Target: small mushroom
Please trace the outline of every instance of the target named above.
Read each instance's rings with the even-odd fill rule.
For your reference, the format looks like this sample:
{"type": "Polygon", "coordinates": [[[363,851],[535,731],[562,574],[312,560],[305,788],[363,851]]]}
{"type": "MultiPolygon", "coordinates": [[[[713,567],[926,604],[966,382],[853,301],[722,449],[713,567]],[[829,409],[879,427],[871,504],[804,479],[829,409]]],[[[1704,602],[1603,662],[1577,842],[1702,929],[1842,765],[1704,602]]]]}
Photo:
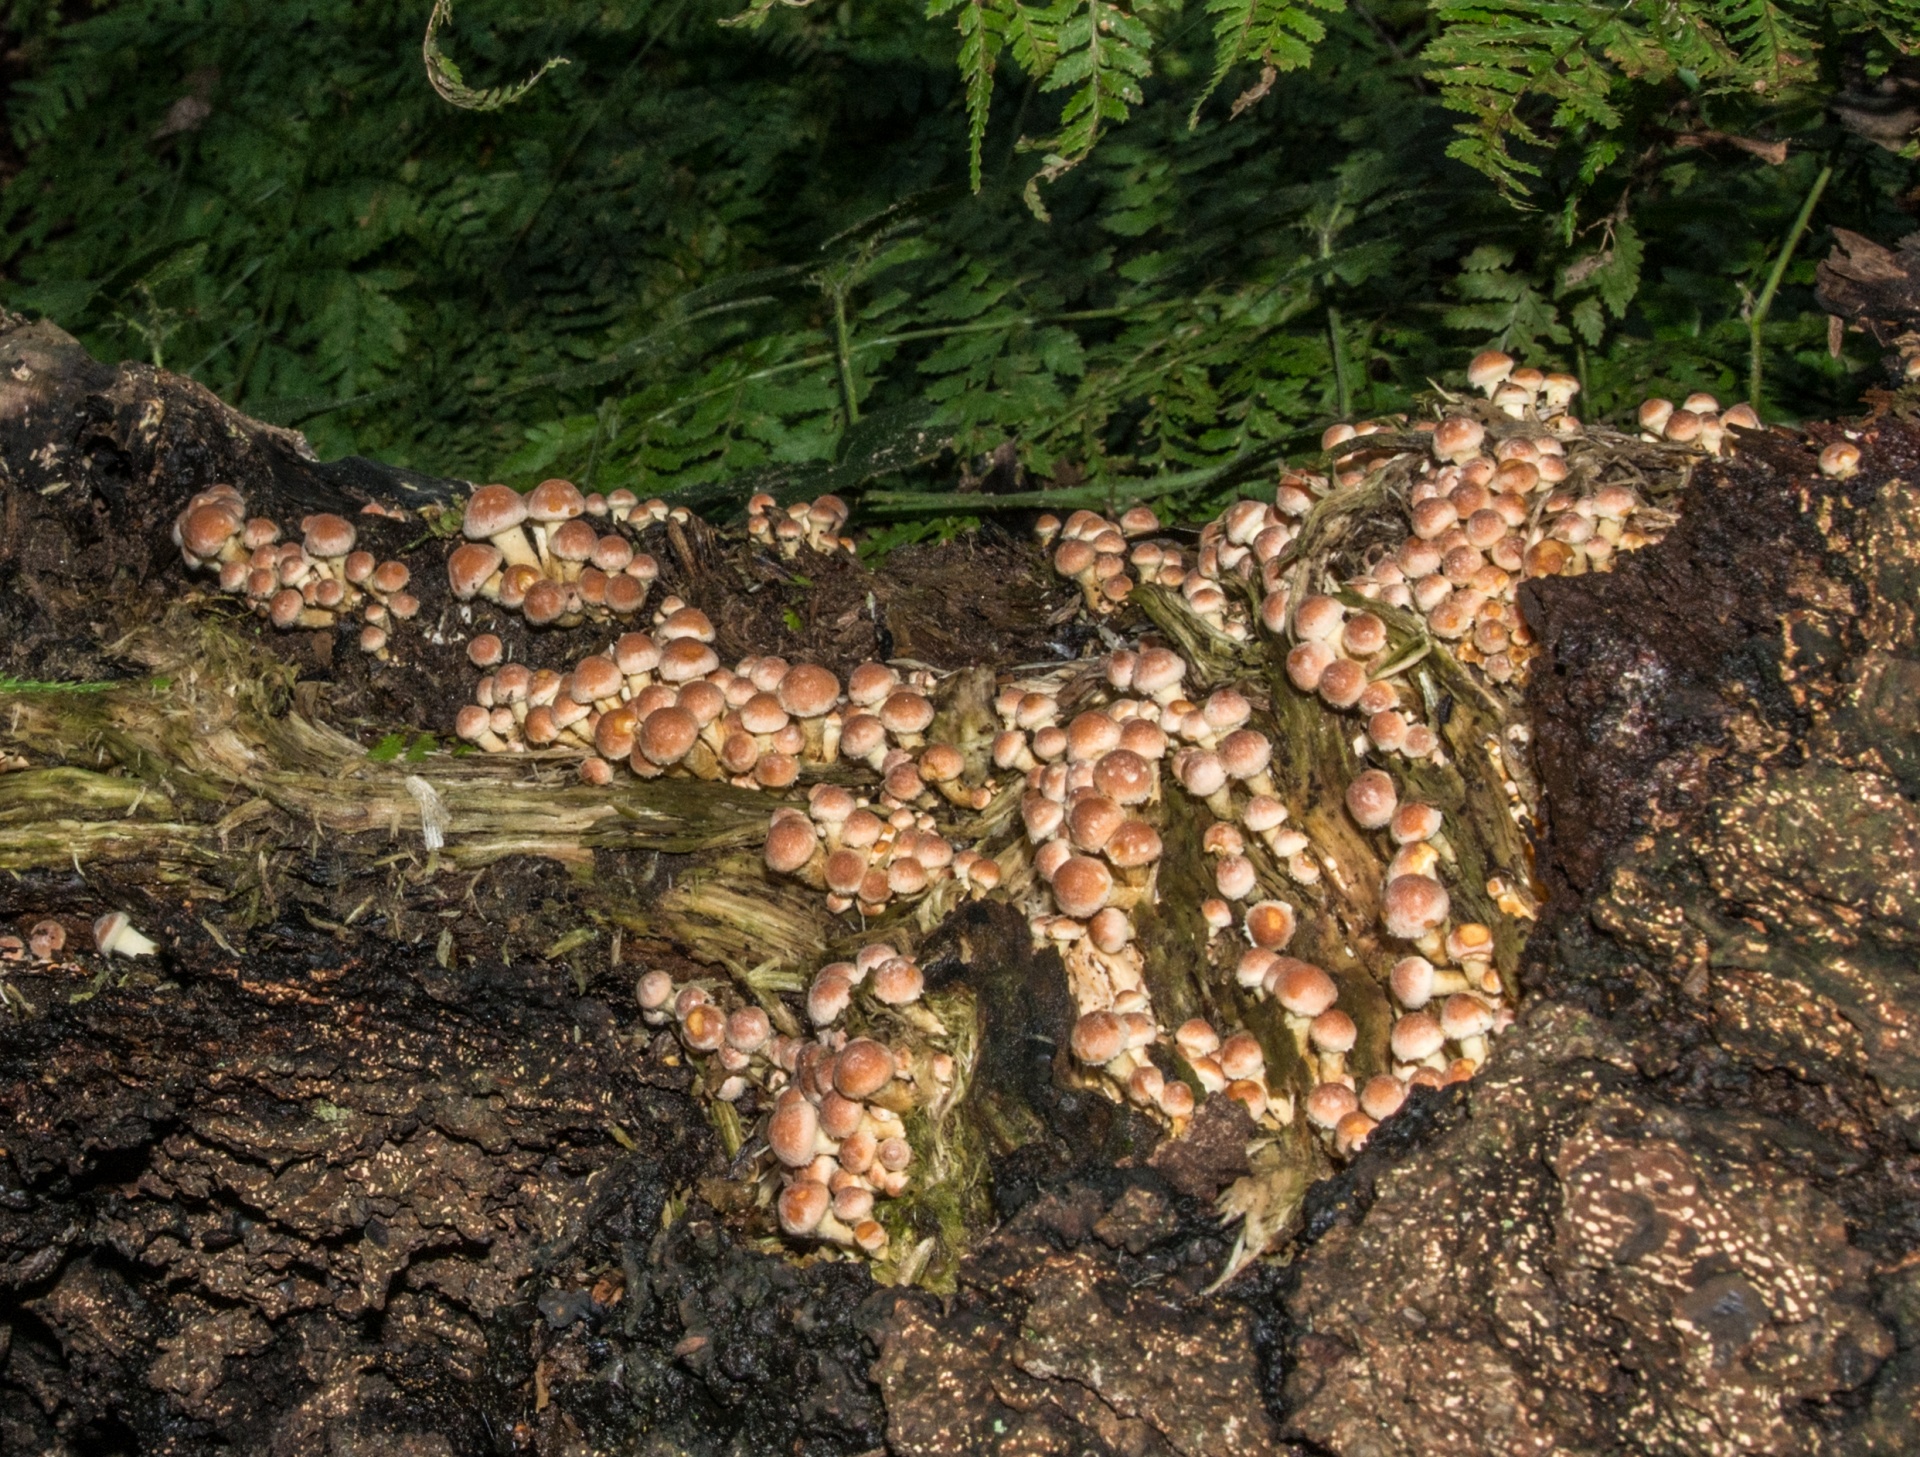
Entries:
{"type": "Polygon", "coordinates": [[[154,954],[157,949],[156,943],[134,928],[128,915],[122,911],[114,911],[103,915],[95,920],[92,930],[97,949],[102,955],[117,955],[130,958],[154,954]]]}

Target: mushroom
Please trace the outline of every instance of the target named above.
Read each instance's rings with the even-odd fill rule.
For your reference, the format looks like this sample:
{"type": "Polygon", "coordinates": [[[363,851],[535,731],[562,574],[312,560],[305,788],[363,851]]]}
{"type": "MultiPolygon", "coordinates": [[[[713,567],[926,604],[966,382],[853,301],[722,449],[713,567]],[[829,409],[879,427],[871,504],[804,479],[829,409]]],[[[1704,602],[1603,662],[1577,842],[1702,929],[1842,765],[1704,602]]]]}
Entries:
{"type": "Polygon", "coordinates": [[[117,955],[130,958],[154,954],[157,949],[156,943],[134,928],[128,915],[122,911],[113,911],[100,916],[93,924],[92,930],[97,950],[104,955],[117,955]]]}
{"type": "Polygon", "coordinates": [[[1322,1081],[1336,1081],[1346,1075],[1346,1055],[1351,1052],[1357,1038],[1357,1029],[1351,1017],[1337,1008],[1330,1008],[1313,1019],[1309,1026],[1309,1039],[1316,1053],[1322,1081]]]}
{"type": "Polygon", "coordinates": [[[1397,792],[1390,776],[1378,769],[1368,769],[1356,776],[1349,784],[1345,797],[1347,807],[1355,822],[1363,829],[1375,830],[1387,827],[1393,819],[1397,808],[1397,792]]]}
{"type": "Polygon", "coordinates": [[[27,939],[27,946],[36,961],[50,961],[55,959],[66,945],[66,929],[60,922],[52,919],[43,919],[32,926],[27,939]]]}
{"type": "Polygon", "coordinates": [[[462,532],[469,542],[487,541],[496,549],[507,564],[539,568],[541,561],[528,542],[520,526],[527,518],[527,500],[505,485],[488,485],[480,488],[469,498],[462,518],[462,532]]]}

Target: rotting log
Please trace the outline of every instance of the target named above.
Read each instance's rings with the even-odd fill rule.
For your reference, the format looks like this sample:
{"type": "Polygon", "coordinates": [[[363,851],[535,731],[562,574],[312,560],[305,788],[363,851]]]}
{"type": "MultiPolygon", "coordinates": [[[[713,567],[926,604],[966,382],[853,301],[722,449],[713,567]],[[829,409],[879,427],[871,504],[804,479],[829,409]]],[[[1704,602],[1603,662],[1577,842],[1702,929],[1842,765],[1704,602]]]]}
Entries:
{"type": "MultiPolygon", "coordinates": [[[[954,1298],[881,1288],[852,1264],[791,1261],[740,1239],[754,1212],[675,1041],[632,1023],[630,984],[643,965],[778,989],[817,912],[749,875],[748,816],[706,785],[584,793],[532,759],[375,762],[333,724],[390,725],[423,695],[377,688],[312,644],[180,612],[162,524],[179,491],[298,444],[227,421],[217,403],[148,370],[107,371],[14,331],[0,357],[55,359],[0,428],[10,526],[0,541],[1,672],[123,681],[105,693],[15,693],[1,715],[0,831],[25,859],[0,881],[10,925],[124,905],[168,937],[162,961],[23,967],[10,982],[35,1009],[0,1040],[0,1445],[38,1451],[706,1451],[1279,1450],[1290,1436],[1325,1450],[1912,1450],[1915,1440],[1912,996],[1901,789],[1911,776],[1914,435],[1889,420],[1868,424],[1862,476],[1834,485],[1787,439],[1693,480],[1677,536],[1608,579],[1555,583],[1528,606],[1551,658],[1530,699],[1544,799],[1544,932],[1513,962],[1533,1001],[1481,1086],[1418,1103],[1338,1176],[1226,1126],[1158,1146],[1145,1121],[1063,1079],[1064,987],[1016,914],[975,903],[911,931],[942,1014],[972,1002],[974,1109],[917,1224],[994,1230],[942,1273],[954,1298]],[[1219,1192],[1264,1169],[1278,1220],[1301,1208],[1292,1258],[1208,1291],[1230,1245],[1211,1209],[1219,1192]],[[41,807],[53,802],[99,846],[55,858],[41,807]],[[436,866],[409,776],[427,784],[449,817],[436,866]],[[1443,1359],[1487,1377],[1464,1388],[1402,1379],[1443,1359]],[[1200,1334],[1205,1358],[1169,1372],[1163,1355],[1200,1334]]],[[[1168,818],[1163,911],[1205,882],[1193,826],[1168,818]]],[[[1488,723],[1435,664],[1455,765],[1485,751],[1488,723]]],[[[1338,735],[1304,739],[1303,779],[1336,787],[1347,766],[1338,735]]],[[[1159,965],[1172,997],[1231,997],[1217,967],[1159,965]]],[[[394,676],[426,685],[459,663],[428,645],[394,676]]],[[[681,569],[729,576],[726,554],[692,542],[681,569]]],[[[1277,681],[1261,711],[1287,723],[1291,689],[1277,681]]],[[[1494,736],[1522,788],[1526,746],[1494,736]]],[[[1505,800],[1478,812],[1518,836],[1505,800]]],[[[1461,796],[1440,770],[1422,792],[1461,796]]]]}

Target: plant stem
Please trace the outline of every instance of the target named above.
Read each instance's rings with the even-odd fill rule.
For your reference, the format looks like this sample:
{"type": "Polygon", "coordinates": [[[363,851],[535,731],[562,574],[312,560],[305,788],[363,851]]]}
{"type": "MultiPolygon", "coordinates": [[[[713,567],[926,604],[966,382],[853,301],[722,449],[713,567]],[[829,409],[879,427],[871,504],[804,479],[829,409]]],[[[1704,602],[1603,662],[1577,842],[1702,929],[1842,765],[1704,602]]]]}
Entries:
{"type": "Polygon", "coordinates": [[[1808,228],[1811,216],[1832,176],[1834,168],[1830,162],[1819,172],[1809,190],[1793,225],[1749,316],[1750,358],[1748,401],[1755,410],[1761,409],[1764,361],[1762,330],[1773,301],[1794,253],[1808,228]]]}
{"type": "Polygon", "coordinates": [[[1327,309],[1329,343],[1335,377],[1338,413],[1341,419],[1347,419],[1352,413],[1351,395],[1341,337],[1341,317],[1338,309],[1330,304],[1327,309]]]}
{"type": "Polygon", "coordinates": [[[848,427],[856,425],[860,419],[851,360],[851,347],[846,315],[844,291],[836,290],[834,294],[835,324],[839,371],[845,400],[848,427]]]}

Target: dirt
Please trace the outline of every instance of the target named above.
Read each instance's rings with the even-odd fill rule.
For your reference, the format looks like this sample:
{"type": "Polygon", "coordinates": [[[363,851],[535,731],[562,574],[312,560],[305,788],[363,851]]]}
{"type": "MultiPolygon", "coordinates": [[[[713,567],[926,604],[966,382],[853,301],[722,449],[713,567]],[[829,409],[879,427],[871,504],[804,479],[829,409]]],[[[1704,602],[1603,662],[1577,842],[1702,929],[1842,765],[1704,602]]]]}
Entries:
{"type": "MultiPolygon", "coordinates": [[[[1535,870],[1552,897],[1521,968],[1529,1003],[1473,1086],[1417,1095],[1352,1164],[1309,1190],[1283,1255],[1211,1290],[1235,1240],[1210,1201],[1248,1168],[1245,1129],[1207,1125],[1179,1144],[1055,1076],[1069,1011],[1057,964],[1002,907],[968,906],[919,947],[931,989],[967,984],[981,1003],[987,1159],[981,1234],[942,1296],[878,1286],[859,1265],[780,1253],[764,1212],[743,1205],[675,1045],[634,1016],[632,981],[649,964],[695,975],[717,937],[755,935],[698,906],[699,871],[742,853],[741,819],[701,839],[679,804],[629,796],[609,819],[556,777],[485,836],[429,858],[398,789],[350,756],[400,724],[445,730],[472,623],[446,600],[427,520],[355,519],[413,568],[424,612],[377,672],[337,634],[279,634],[190,583],[165,532],[186,494],[225,479],[279,518],[385,500],[419,513],[463,488],[354,461],[327,465],[179,379],[95,364],[50,331],[9,321],[0,332],[0,672],[46,680],[172,680],[167,690],[0,699],[0,764],[65,765],[54,805],[0,785],[0,836],[55,815],[121,836],[87,861],[0,869],[0,930],[59,917],[77,949],[50,967],[1,967],[20,996],[0,1043],[0,1450],[57,1453],[936,1453],[1897,1452],[1920,1444],[1920,1065],[1914,1051],[1920,598],[1920,432],[1890,413],[1865,432],[1861,475],[1829,482],[1798,439],[1769,435],[1695,477],[1675,535],[1607,575],[1536,587],[1526,608],[1552,664],[1533,681],[1534,770],[1547,791],[1535,870]],[[166,945],[159,962],[105,964],[88,949],[91,918],[118,907],[166,945]],[[236,741],[293,766],[279,778],[213,752],[236,741]],[[257,673],[244,692],[207,687],[238,662],[257,673]]],[[[780,560],[697,527],[649,535],[668,587],[714,609],[722,649],[1013,666],[1078,653],[1063,593],[1029,545],[992,533],[898,553],[873,571],[842,555],[780,560]]],[[[449,789],[489,803],[488,765],[435,757],[449,789]]],[[[800,940],[819,933],[803,910],[756,886],[769,925],[800,940]]],[[[514,623],[514,655],[539,665],[564,647],[514,623]]]]}

